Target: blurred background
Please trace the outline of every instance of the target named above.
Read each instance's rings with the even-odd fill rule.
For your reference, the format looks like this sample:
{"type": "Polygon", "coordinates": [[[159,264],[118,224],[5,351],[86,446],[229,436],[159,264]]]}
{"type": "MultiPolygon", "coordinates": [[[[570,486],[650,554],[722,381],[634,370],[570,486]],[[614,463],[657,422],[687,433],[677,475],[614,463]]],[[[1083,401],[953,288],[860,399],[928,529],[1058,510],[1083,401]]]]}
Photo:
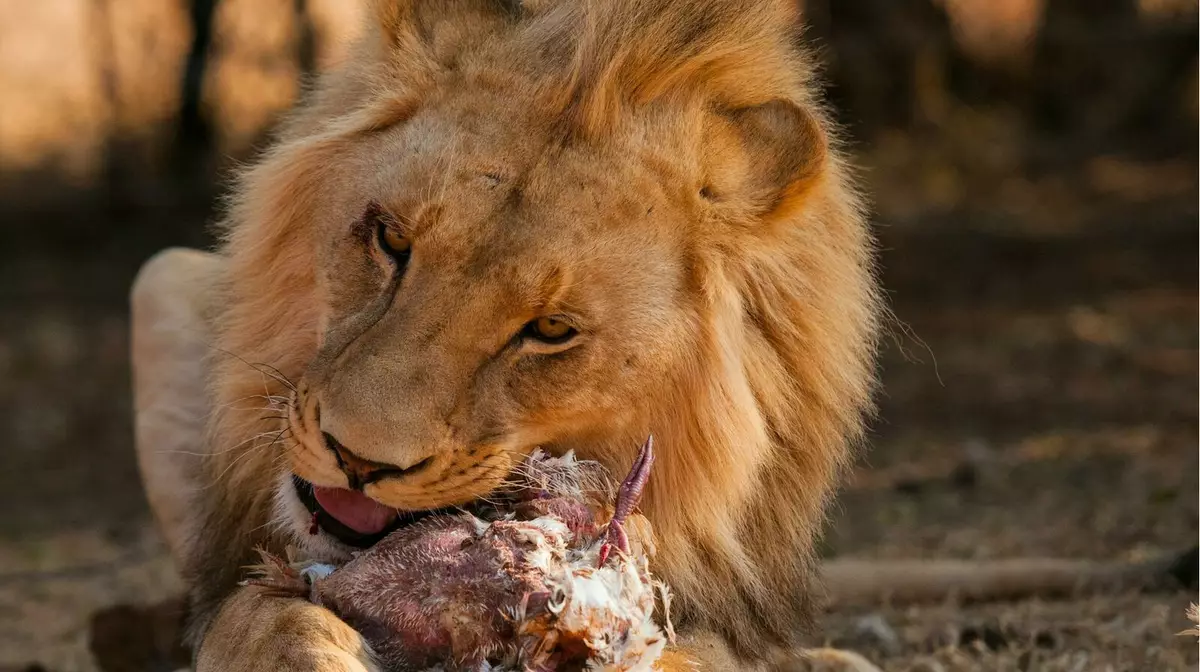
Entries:
{"type": "MultiPolygon", "coordinates": [[[[1192,0],[802,0],[810,37],[825,64],[829,89],[874,206],[885,284],[899,320],[884,352],[882,412],[868,453],[840,501],[823,552],[864,557],[988,558],[1037,555],[1129,559],[1185,548],[1197,540],[1197,268],[1197,7],[1192,0]]],[[[178,581],[150,524],[131,449],[126,292],[140,262],[165,245],[207,246],[229,170],[252,156],[310,73],[338,60],[358,24],[361,6],[354,0],[0,0],[0,405],[9,427],[0,456],[0,670],[171,670],[186,660],[174,646],[178,581]]],[[[827,641],[863,652],[889,670],[1195,670],[1196,640],[1180,636],[1188,595],[1126,595],[1067,600],[835,612],[824,620],[827,641]]]]}

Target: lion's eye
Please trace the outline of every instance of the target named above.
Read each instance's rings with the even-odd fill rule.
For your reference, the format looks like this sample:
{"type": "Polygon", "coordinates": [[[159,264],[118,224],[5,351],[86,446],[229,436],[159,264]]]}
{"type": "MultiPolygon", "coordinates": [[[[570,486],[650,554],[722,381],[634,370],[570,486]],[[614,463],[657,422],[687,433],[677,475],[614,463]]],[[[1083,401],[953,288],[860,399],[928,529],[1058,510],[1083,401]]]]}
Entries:
{"type": "Polygon", "coordinates": [[[563,320],[553,317],[542,317],[529,323],[526,327],[526,333],[531,337],[544,342],[553,344],[564,343],[576,335],[576,329],[563,320]]]}
{"type": "Polygon", "coordinates": [[[383,250],[394,257],[402,258],[407,256],[411,251],[411,240],[394,228],[381,222],[378,236],[380,245],[383,250]]]}

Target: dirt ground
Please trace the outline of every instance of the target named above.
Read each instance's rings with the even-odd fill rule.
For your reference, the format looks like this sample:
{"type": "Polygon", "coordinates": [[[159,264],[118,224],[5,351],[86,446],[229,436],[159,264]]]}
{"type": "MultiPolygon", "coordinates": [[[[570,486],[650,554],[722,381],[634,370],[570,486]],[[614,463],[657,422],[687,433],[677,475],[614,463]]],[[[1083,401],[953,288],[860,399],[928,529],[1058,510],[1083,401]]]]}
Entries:
{"type": "MultiPolygon", "coordinates": [[[[1138,157],[1093,155],[1059,162],[1008,156],[1000,134],[990,163],[956,157],[954,137],[942,137],[945,152],[924,151],[921,137],[877,139],[862,158],[877,206],[883,276],[897,319],[884,351],[881,408],[870,449],[839,501],[825,546],[830,556],[993,558],[1031,555],[1115,559],[1186,549],[1197,542],[1197,371],[1197,171],[1195,158],[1170,151],[1138,157]]],[[[95,215],[81,216],[79,207],[23,213],[23,226],[0,226],[0,408],[7,409],[8,429],[0,481],[0,637],[0,667],[68,672],[97,669],[87,639],[93,613],[108,606],[153,604],[174,594],[180,585],[150,524],[132,454],[125,293],[139,261],[167,244],[203,244],[208,195],[166,192],[152,183],[123,194],[97,196],[95,215]]],[[[1183,615],[1194,594],[1135,594],[973,606],[886,607],[828,613],[814,639],[857,650],[887,670],[1186,670],[1198,663],[1196,639],[1174,634],[1190,626],[1183,615]]],[[[107,642],[123,652],[170,648],[147,628],[140,641],[107,642]]],[[[171,669],[167,655],[136,669],[171,669]]],[[[970,129],[975,146],[986,129],[970,129]]]]}

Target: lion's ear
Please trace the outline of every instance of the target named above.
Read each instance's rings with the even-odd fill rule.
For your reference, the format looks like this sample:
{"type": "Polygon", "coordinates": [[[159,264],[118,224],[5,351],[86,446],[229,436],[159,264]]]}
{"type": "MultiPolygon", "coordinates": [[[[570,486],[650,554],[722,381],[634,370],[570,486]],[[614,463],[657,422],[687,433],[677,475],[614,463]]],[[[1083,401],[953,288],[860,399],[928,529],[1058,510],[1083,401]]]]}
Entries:
{"type": "Polygon", "coordinates": [[[760,105],[737,109],[728,113],[746,156],[745,172],[742,187],[757,205],[765,218],[784,217],[801,203],[811,187],[823,175],[828,157],[828,140],[820,122],[812,113],[792,101],[776,100],[760,105]]]}

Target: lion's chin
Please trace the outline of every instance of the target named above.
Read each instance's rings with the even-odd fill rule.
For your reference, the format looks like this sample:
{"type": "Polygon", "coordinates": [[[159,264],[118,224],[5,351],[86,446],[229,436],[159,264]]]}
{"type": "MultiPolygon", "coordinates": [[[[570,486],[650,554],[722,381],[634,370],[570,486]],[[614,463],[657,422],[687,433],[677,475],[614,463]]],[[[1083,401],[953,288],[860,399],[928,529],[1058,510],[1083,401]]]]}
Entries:
{"type": "Polygon", "coordinates": [[[312,515],[302,500],[290,473],[284,473],[278,479],[275,491],[275,522],[282,535],[289,540],[290,544],[307,559],[329,563],[340,563],[349,560],[356,548],[341,541],[330,532],[319,528],[312,532],[312,515]]]}
{"type": "Polygon", "coordinates": [[[414,523],[431,515],[448,512],[453,509],[442,509],[422,511],[398,512],[394,520],[383,529],[373,533],[365,534],[348,526],[324,509],[315,494],[311,483],[293,474],[286,473],[280,477],[276,487],[276,519],[295,547],[311,559],[327,562],[346,561],[356,552],[370,547],[397,529],[414,523]]]}

